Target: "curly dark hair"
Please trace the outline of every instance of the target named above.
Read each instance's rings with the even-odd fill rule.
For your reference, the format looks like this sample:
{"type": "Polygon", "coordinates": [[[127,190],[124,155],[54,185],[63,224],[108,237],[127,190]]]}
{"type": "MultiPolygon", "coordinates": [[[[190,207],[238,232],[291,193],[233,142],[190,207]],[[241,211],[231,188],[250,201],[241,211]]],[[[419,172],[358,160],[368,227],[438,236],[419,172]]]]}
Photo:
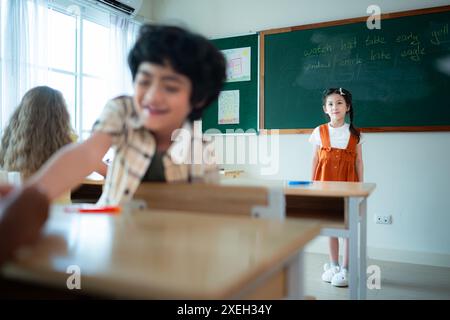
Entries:
{"type": "Polygon", "coordinates": [[[323,101],[323,105],[325,105],[327,97],[330,95],[334,94],[338,94],[342,96],[349,107],[349,112],[348,110],[350,121],[350,132],[356,137],[358,142],[359,142],[360,138],[360,131],[354,126],[353,121],[354,115],[354,111],[352,99],[352,94],[347,90],[343,88],[328,88],[323,92],[322,101],[323,101]]]}
{"type": "Polygon", "coordinates": [[[226,62],[223,55],[212,43],[202,36],[191,32],[176,26],[156,25],[145,24],[141,27],[137,41],[128,56],[128,63],[131,70],[133,81],[134,81],[140,64],[144,62],[154,63],[160,65],[165,65],[168,63],[175,71],[188,77],[192,84],[192,92],[190,101],[192,108],[189,118],[192,121],[200,119],[204,109],[212,103],[218,96],[225,80],[226,76],[226,62]]]}

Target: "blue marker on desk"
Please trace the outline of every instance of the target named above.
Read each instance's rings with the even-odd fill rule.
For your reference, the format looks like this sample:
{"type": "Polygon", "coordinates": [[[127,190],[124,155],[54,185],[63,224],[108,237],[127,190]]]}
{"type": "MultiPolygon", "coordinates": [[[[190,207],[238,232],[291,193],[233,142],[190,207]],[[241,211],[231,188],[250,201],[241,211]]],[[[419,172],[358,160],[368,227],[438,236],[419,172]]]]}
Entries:
{"type": "Polygon", "coordinates": [[[312,184],[312,181],[290,181],[289,180],[288,185],[292,186],[301,185],[307,185],[312,184]]]}

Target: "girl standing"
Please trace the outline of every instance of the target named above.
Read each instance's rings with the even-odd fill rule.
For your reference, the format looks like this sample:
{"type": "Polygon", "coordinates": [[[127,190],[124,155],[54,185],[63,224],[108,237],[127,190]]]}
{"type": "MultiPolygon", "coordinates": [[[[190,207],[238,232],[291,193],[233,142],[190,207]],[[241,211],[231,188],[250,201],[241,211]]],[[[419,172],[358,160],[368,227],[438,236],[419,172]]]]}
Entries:
{"type": "MultiPolygon", "coordinates": [[[[314,145],[314,153],[312,167],[312,180],[319,181],[335,181],[362,182],[363,178],[362,141],[360,132],[353,126],[353,112],[352,95],[348,90],[341,88],[330,88],[325,91],[323,95],[323,110],[329,119],[329,122],[314,129],[309,141],[314,145]],[[346,123],[345,120],[347,113],[349,116],[350,123],[346,123]]],[[[348,262],[349,258],[348,251],[348,239],[344,239],[344,254],[342,266],[339,265],[339,243],[338,238],[329,238],[330,256],[330,263],[324,264],[324,272],[322,275],[322,280],[330,283],[335,286],[342,287],[348,286],[348,262]]]]}

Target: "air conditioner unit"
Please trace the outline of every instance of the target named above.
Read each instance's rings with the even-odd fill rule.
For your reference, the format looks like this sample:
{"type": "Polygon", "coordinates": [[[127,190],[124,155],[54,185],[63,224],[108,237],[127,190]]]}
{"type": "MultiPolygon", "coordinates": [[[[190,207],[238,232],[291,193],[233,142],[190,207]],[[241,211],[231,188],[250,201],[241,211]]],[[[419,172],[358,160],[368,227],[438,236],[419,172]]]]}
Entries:
{"type": "Polygon", "coordinates": [[[123,13],[127,15],[134,16],[136,16],[140,9],[142,5],[142,0],[97,0],[97,1],[100,5],[105,6],[109,8],[123,13]]]}

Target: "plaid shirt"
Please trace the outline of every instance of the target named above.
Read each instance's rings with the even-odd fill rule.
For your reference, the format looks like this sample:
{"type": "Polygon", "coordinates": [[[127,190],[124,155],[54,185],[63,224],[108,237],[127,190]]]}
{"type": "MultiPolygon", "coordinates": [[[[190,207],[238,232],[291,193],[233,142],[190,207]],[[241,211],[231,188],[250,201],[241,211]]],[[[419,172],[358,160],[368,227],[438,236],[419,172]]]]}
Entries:
{"type": "MultiPolygon", "coordinates": [[[[142,126],[132,98],[128,96],[122,96],[109,101],[106,105],[99,119],[94,125],[93,132],[103,132],[109,134],[113,139],[112,147],[115,152],[114,160],[109,167],[102,195],[98,203],[111,205],[120,204],[131,200],[150,164],[156,149],[156,142],[153,134],[142,126]]],[[[218,169],[215,163],[213,146],[202,139],[201,131],[194,134],[190,123],[185,121],[181,131],[173,136],[173,142],[163,159],[166,182],[200,181],[210,183],[218,183],[219,176],[218,169]]]]}

